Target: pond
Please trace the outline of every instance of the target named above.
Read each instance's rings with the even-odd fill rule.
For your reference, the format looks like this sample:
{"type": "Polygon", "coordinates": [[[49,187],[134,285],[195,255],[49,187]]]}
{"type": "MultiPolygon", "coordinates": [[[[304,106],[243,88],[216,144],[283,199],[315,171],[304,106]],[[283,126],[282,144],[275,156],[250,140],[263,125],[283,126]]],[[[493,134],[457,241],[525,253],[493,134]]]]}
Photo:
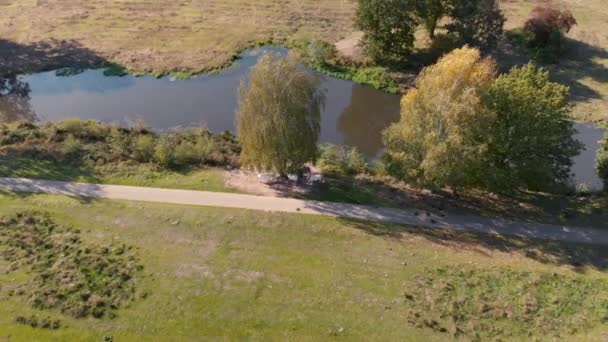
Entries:
{"type": "MultiPolygon", "coordinates": [[[[26,117],[33,114],[44,122],[73,117],[111,122],[131,122],[142,119],[152,129],[163,130],[187,126],[201,126],[213,131],[234,130],[234,114],[237,107],[237,90],[241,81],[246,78],[249,70],[265,50],[284,54],[288,50],[262,47],[246,51],[233,66],[217,74],[200,76],[185,80],[176,80],[170,77],[156,78],[152,76],[105,76],[103,70],[88,70],[68,76],[54,71],[22,76],[20,80],[30,86],[29,103],[10,106],[9,110],[24,112],[12,115],[26,117]]],[[[344,144],[356,147],[369,158],[374,158],[382,151],[381,132],[392,123],[399,120],[399,97],[348,81],[325,76],[324,86],[327,91],[327,101],[322,117],[320,141],[324,143],[344,144]]],[[[602,130],[583,124],[577,126],[580,140],[588,147],[575,161],[575,182],[587,184],[591,189],[601,189],[601,182],[593,170],[597,141],[603,137],[602,130]]],[[[9,108],[0,102],[0,108],[9,108]]]]}

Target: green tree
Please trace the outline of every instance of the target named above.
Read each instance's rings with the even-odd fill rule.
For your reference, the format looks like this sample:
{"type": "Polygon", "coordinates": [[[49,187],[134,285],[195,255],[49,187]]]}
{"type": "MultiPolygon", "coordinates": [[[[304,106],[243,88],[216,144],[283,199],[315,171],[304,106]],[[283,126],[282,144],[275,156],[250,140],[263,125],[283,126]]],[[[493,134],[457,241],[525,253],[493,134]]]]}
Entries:
{"type": "Polygon", "coordinates": [[[388,172],[397,178],[422,185],[438,188],[448,185],[458,187],[472,184],[485,147],[477,142],[490,122],[491,117],[482,107],[481,98],[483,91],[489,87],[494,79],[495,66],[492,60],[483,58],[477,49],[466,47],[456,50],[440,59],[437,64],[423,70],[416,83],[416,87],[408,92],[402,100],[401,120],[387,129],[384,134],[384,139],[386,150],[383,158],[388,172]]]}
{"type": "Polygon", "coordinates": [[[416,3],[416,12],[419,19],[427,31],[431,39],[435,38],[435,33],[439,20],[446,14],[447,8],[447,0],[417,0],[416,3]]]}
{"type": "Polygon", "coordinates": [[[364,32],[363,44],[369,56],[376,60],[398,60],[409,54],[414,46],[415,38],[415,31],[418,25],[416,13],[416,0],[358,0],[358,6],[356,20],[356,26],[364,32]]]}
{"type": "Polygon", "coordinates": [[[482,139],[487,146],[484,163],[482,182],[491,187],[509,188],[522,187],[533,189],[548,189],[559,183],[565,184],[569,180],[572,158],[580,153],[582,146],[574,137],[575,129],[570,117],[570,108],[568,104],[569,90],[566,86],[550,81],[548,71],[538,69],[532,63],[525,66],[513,68],[508,74],[502,75],[492,85],[484,98],[484,106],[495,115],[494,122],[482,139]]]}
{"type": "Polygon", "coordinates": [[[604,182],[604,189],[608,192],[608,132],[604,139],[600,144],[600,147],[597,153],[596,165],[596,169],[599,176],[604,182]]]}
{"type": "Polygon", "coordinates": [[[449,15],[453,21],[445,27],[449,32],[457,34],[464,43],[483,48],[492,48],[496,46],[500,40],[503,34],[503,27],[505,22],[505,18],[499,6],[497,0],[450,0],[449,9],[449,15]]]}
{"type": "Polygon", "coordinates": [[[264,54],[252,70],[248,84],[242,83],[240,89],[239,108],[237,114],[237,129],[242,148],[241,157],[242,164],[259,170],[276,172],[283,176],[287,173],[297,171],[307,162],[315,162],[318,155],[317,142],[320,131],[320,115],[325,102],[325,94],[320,88],[321,78],[308,72],[300,65],[295,55],[282,57],[271,54],[264,54]]]}

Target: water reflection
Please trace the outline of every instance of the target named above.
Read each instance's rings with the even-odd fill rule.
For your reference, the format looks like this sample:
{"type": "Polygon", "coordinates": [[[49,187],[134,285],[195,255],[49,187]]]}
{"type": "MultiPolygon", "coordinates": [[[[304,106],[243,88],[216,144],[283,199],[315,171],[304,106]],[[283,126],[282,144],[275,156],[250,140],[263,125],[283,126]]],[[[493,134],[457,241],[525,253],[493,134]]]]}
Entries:
{"type": "Polygon", "coordinates": [[[49,96],[83,92],[81,93],[106,93],[134,86],[135,83],[132,77],[105,76],[103,69],[90,70],[72,69],[63,68],[56,71],[46,72],[31,75],[27,76],[27,80],[32,86],[32,92],[39,96],[49,96]],[[59,82],[57,81],[65,78],[66,82],[59,82]]]}
{"type": "Polygon", "coordinates": [[[376,91],[370,91],[369,87],[354,84],[352,87],[352,93],[349,105],[342,113],[339,118],[337,130],[343,135],[343,142],[344,144],[356,147],[365,155],[369,157],[374,157],[382,150],[382,132],[391,124],[399,120],[400,105],[400,101],[398,96],[376,91]]]}
{"type": "Polygon", "coordinates": [[[32,121],[36,120],[36,115],[30,103],[30,97],[31,89],[28,83],[16,76],[8,76],[0,79],[0,123],[6,123],[21,120],[32,121]]]}

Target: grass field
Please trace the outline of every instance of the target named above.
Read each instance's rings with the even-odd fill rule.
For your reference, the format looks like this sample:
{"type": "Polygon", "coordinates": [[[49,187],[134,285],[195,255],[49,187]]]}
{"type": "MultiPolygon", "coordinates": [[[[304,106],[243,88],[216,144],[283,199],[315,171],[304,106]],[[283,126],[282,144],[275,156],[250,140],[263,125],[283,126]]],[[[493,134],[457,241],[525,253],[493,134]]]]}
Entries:
{"type": "Polygon", "coordinates": [[[216,168],[199,168],[179,171],[162,169],[152,164],[139,164],[117,163],[94,167],[88,167],[76,164],[64,163],[58,161],[15,157],[7,158],[0,157],[0,177],[9,177],[43,179],[77,182],[149,187],[227,192],[235,191],[224,184],[223,170],[216,168]]]}
{"type": "MultiPolygon", "coordinates": [[[[18,197],[4,193],[0,198],[0,216],[31,209],[48,211],[59,224],[79,227],[84,245],[125,244],[132,247],[144,271],[136,277],[135,288],[149,294],[116,311],[116,317],[74,319],[53,310],[33,310],[23,296],[8,296],[7,291],[31,277],[27,272],[3,272],[0,277],[0,340],[150,340],[197,340],[208,338],[272,340],[393,340],[444,341],[457,337],[467,340],[476,338],[510,340],[550,340],[554,339],[601,341],[607,337],[608,278],[606,249],[589,246],[577,246],[412,228],[312,216],[274,214],[258,212],[112,201],[86,201],[64,197],[40,195],[18,197]],[[15,317],[32,315],[61,321],[58,330],[36,328],[15,322],[15,317]]],[[[8,266],[0,257],[0,269],[8,266]]]]}
{"type": "Polygon", "coordinates": [[[58,1],[16,0],[0,1],[0,38],[23,43],[34,43],[51,38],[76,42],[84,49],[90,49],[104,57],[134,70],[163,72],[174,71],[201,71],[214,69],[225,65],[239,51],[255,42],[277,41],[314,37],[335,41],[352,30],[352,17],[354,6],[352,0],[265,0],[257,1],[233,0],[190,0],[168,1],[136,0],[62,0],[58,1]]]}
{"type": "Polygon", "coordinates": [[[502,6],[508,19],[506,29],[521,28],[532,10],[537,4],[552,3],[557,7],[571,10],[578,23],[567,36],[571,38],[569,51],[559,64],[548,66],[555,78],[566,85],[570,86],[574,103],[574,117],[580,121],[608,123],[608,7],[604,0],[556,0],[552,1],[518,0],[501,0],[502,6]]]}
{"type": "MultiPolygon", "coordinates": [[[[271,41],[279,43],[309,39],[320,39],[333,43],[349,35],[354,31],[353,20],[356,4],[355,0],[259,0],[254,2],[242,0],[186,0],[161,2],[148,0],[72,0],[50,1],[28,0],[1,0],[0,5],[0,72],[27,72],[72,64],[111,62],[124,66],[134,72],[169,73],[184,75],[217,69],[229,63],[239,51],[253,44],[271,41]]],[[[553,72],[555,78],[571,87],[574,101],[574,116],[577,120],[600,123],[608,121],[608,37],[606,33],[607,8],[602,0],[554,0],[555,4],[572,10],[579,23],[568,36],[572,39],[570,53],[557,65],[548,66],[553,72]]],[[[521,27],[533,8],[546,0],[500,0],[508,19],[507,29],[521,27]]],[[[528,61],[521,52],[507,51],[499,62],[507,65],[528,61]]]]}

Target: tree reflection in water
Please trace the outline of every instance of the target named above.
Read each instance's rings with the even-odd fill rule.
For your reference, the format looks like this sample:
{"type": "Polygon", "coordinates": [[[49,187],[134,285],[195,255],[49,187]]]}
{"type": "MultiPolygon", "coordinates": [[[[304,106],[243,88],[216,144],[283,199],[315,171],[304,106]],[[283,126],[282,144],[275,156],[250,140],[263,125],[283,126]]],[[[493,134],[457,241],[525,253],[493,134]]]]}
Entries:
{"type": "Polygon", "coordinates": [[[352,90],[351,102],[341,115],[338,124],[338,129],[344,138],[344,144],[358,148],[366,157],[371,158],[376,157],[382,148],[382,131],[391,124],[398,121],[400,116],[400,96],[389,94],[381,92],[366,86],[354,84],[352,90]]]}
{"type": "Polygon", "coordinates": [[[36,114],[30,104],[30,94],[31,90],[29,84],[23,81],[15,75],[0,78],[0,123],[7,123],[21,120],[26,121],[35,121],[37,118],[36,114]]]}

